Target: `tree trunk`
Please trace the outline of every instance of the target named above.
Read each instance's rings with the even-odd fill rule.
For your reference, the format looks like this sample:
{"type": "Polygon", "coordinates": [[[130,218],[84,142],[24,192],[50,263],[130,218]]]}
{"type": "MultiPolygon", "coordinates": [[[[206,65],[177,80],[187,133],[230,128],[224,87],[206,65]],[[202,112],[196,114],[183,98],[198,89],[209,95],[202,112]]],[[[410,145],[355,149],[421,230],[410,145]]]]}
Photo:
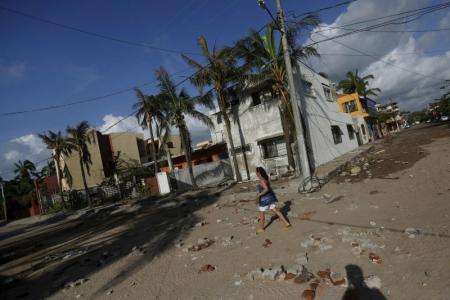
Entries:
{"type": "Polygon", "coordinates": [[[78,152],[79,156],[79,160],[80,164],[82,178],[86,195],[87,200],[89,208],[90,207],[92,207],[92,204],[90,196],[89,191],[86,180],[85,171],[83,163],[82,156],[81,152],[78,152]]]}
{"type": "Polygon", "coordinates": [[[193,172],[192,162],[191,153],[191,149],[190,140],[188,137],[189,132],[188,134],[187,128],[179,128],[179,129],[183,143],[186,161],[188,165],[189,173],[190,178],[193,189],[198,189],[193,172]]]}
{"type": "Polygon", "coordinates": [[[57,171],[57,175],[59,190],[59,192],[61,199],[63,207],[64,208],[66,208],[66,204],[64,199],[62,187],[62,174],[60,166],[60,154],[58,155],[56,155],[55,163],[57,171]]]}
{"type": "Polygon", "coordinates": [[[156,155],[156,148],[153,131],[151,119],[151,116],[147,114],[146,122],[149,129],[150,137],[152,145],[152,158],[154,165],[154,174],[156,177],[156,173],[158,172],[158,165],[156,155]]]}
{"type": "Polygon", "coordinates": [[[242,130],[241,124],[239,116],[239,110],[234,108],[233,109],[233,115],[236,122],[238,126],[239,135],[240,139],[241,148],[244,162],[245,168],[246,170],[247,180],[250,180],[250,172],[249,170],[247,157],[245,149],[245,145],[246,145],[244,136],[242,130]]]}
{"type": "Polygon", "coordinates": [[[225,129],[228,141],[229,146],[229,150],[231,155],[233,167],[236,179],[239,183],[242,179],[238,165],[235,152],[234,145],[231,132],[231,126],[230,121],[228,115],[225,110],[221,110],[222,116],[225,123],[225,129]]]}
{"type": "Polygon", "coordinates": [[[170,173],[171,172],[173,171],[173,164],[171,156],[170,150],[166,145],[166,153],[167,151],[166,155],[168,163],[170,173]]]}
{"type": "Polygon", "coordinates": [[[280,114],[283,132],[284,142],[285,140],[286,147],[288,163],[288,168],[294,170],[295,170],[295,161],[293,152],[291,146],[294,140],[293,135],[292,127],[289,123],[289,113],[288,113],[280,107],[279,108],[280,114]]]}

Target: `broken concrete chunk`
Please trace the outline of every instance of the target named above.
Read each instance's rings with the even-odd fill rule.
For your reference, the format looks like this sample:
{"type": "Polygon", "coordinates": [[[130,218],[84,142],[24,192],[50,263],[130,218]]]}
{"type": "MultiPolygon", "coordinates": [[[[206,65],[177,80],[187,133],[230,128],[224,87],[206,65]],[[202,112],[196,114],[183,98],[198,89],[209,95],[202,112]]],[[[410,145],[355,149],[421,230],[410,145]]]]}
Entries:
{"type": "Polygon", "coordinates": [[[382,262],[382,260],[380,256],[376,254],[371,252],[370,254],[369,252],[369,260],[373,263],[377,264],[381,264],[382,262]]]}
{"type": "Polygon", "coordinates": [[[381,289],[381,280],[378,276],[374,275],[369,275],[364,281],[367,287],[372,288],[381,289]]]}
{"type": "Polygon", "coordinates": [[[217,268],[209,264],[206,264],[202,266],[198,272],[198,273],[207,272],[211,272],[215,270],[217,268]]]}
{"type": "Polygon", "coordinates": [[[216,241],[206,238],[202,238],[198,240],[196,245],[194,245],[188,248],[188,251],[199,251],[208,247],[212,245],[216,241]]]}

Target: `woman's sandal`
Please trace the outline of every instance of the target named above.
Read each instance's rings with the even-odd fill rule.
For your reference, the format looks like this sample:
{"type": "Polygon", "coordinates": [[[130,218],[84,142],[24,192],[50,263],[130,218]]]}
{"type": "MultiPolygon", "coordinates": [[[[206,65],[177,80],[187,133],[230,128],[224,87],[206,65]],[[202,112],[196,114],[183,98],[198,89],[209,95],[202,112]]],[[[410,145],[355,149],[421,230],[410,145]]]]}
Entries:
{"type": "Polygon", "coordinates": [[[284,229],[287,230],[291,229],[292,225],[290,224],[286,225],[285,224],[284,229]]]}

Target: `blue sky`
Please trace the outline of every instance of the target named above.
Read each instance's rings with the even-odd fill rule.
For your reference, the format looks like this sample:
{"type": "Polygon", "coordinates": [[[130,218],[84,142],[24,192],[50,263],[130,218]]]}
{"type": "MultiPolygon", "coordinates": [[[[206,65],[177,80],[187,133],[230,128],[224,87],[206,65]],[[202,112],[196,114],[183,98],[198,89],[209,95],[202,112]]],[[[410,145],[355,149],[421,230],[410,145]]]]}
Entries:
{"type": "MultiPolygon", "coordinates": [[[[0,113],[23,110],[61,104],[81,99],[99,96],[119,90],[154,81],[154,70],[162,65],[171,73],[179,72],[174,78],[177,82],[190,72],[178,54],[171,54],[118,43],[90,36],[42,23],[0,10],[0,113]]],[[[205,0],[125,1],[2,1],[2,5],[57,22],[115,37],[188,52],[197,52],[196,39],[203,34],[211,45],[220,46],[231,43],[241,37],[251,28],[258,28],[269,20],[267,14],[259,8],[255,0],[231,0],[227,1],[205,0]]],[[[88,120],[94,127],[104,128],[107,123],[129,114],[135,99],[132,91],[98,101],[62,109],[9,116],[0,116],[0,176],[9,177],[13,160],[29,158],[35,161],[47,155],[34,134],[49,130],[61,130],[82,120],[88,120]]],[[[325,11],[319,15],[324,24],[338,23],[347,14],[348,19],[363,19],[372,15],[383,15],[389,12],[385,7],[358,16],[350,15],[351,9],[346,6],[325,11]]],[[[340,1],[304,1],[284,0],[285,11],[304,12],[332,5],[340,1]]],[[[312,62],[318,68],[331,73],[344,74],[345,67],[329,61],[343,61],[342,57],[327,56],[320,63],[312,62]]],[[[436,2],[423,0],[414,1],[398,0],[398,5],[388,7],[393,11],[425,6],[436,2]]],[[[426,49],[420,50],[448,49],[448,31],[447,38],[434,38],[426,49]]],[[[437,26],[441,17],[445,19],[448,15],[440,13],[439,18],[424,19],[422,25],[437,26]]],[[[374,61],[361,64],[361,70],[378,70],[374,61]]],[[[150,93],[156,90],[152,84],[143,89],[150,93]]],[[[359,1],[367,7],[378,1],[359,1]]],[[[394,51],[399,44],[394,41],[390,51],[394,51]]],[[[272,0],[267,0],[270,8],[275,11],[272,0]]],[[[343,51],[333,48],[332,52],[343,51]]],[[[374,48],[369,44],[366,50],[374,48]]],[[[194,89],[188,88],[194,94],[194,89]]]]}

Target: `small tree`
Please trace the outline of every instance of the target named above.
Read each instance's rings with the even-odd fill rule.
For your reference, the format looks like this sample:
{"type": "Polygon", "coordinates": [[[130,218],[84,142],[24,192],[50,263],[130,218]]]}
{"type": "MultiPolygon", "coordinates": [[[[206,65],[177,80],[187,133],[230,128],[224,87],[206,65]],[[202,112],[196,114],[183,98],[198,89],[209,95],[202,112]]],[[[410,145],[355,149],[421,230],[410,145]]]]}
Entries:
{"type": "Polygon", "coordinates": [[[83,183],[89,207],[93,206],[92,205],[91,198],[89,192],[87,184],[85,170],[87,171],[88,175],[90,175],[90,166],[92,163],[91,156],[87,145],[91,143],[91,139],[89,135],[89,125],[87,121],[83,121],[73,127],[68,127],[67,130],[68,136],[67,141],[72,149],[78,153],[79,161],[83,183]]]}
{"type": "Polygon", "coordinates": [[[213,106],[212,99],[208,97],[198,97],[192,98],[183,88],[178,92],[176,87],[165,69],[161,67],[160,69],[156,71],[156,75],[159,82],[160,96],[164,103],[167,113],[167,118],[171,124],[177,128],[180,136],[182,149],[184,150],[186,161],[188,165],[191,182],[194,189],[198,188],[193,173],[191,154],[192,150],[191,143],[191,136],[186,121],[186,117],[194,118],[209,126],[213,126],[209,117],[196,109],[196,105],[205,106],[211,109],[213,106]]]}

